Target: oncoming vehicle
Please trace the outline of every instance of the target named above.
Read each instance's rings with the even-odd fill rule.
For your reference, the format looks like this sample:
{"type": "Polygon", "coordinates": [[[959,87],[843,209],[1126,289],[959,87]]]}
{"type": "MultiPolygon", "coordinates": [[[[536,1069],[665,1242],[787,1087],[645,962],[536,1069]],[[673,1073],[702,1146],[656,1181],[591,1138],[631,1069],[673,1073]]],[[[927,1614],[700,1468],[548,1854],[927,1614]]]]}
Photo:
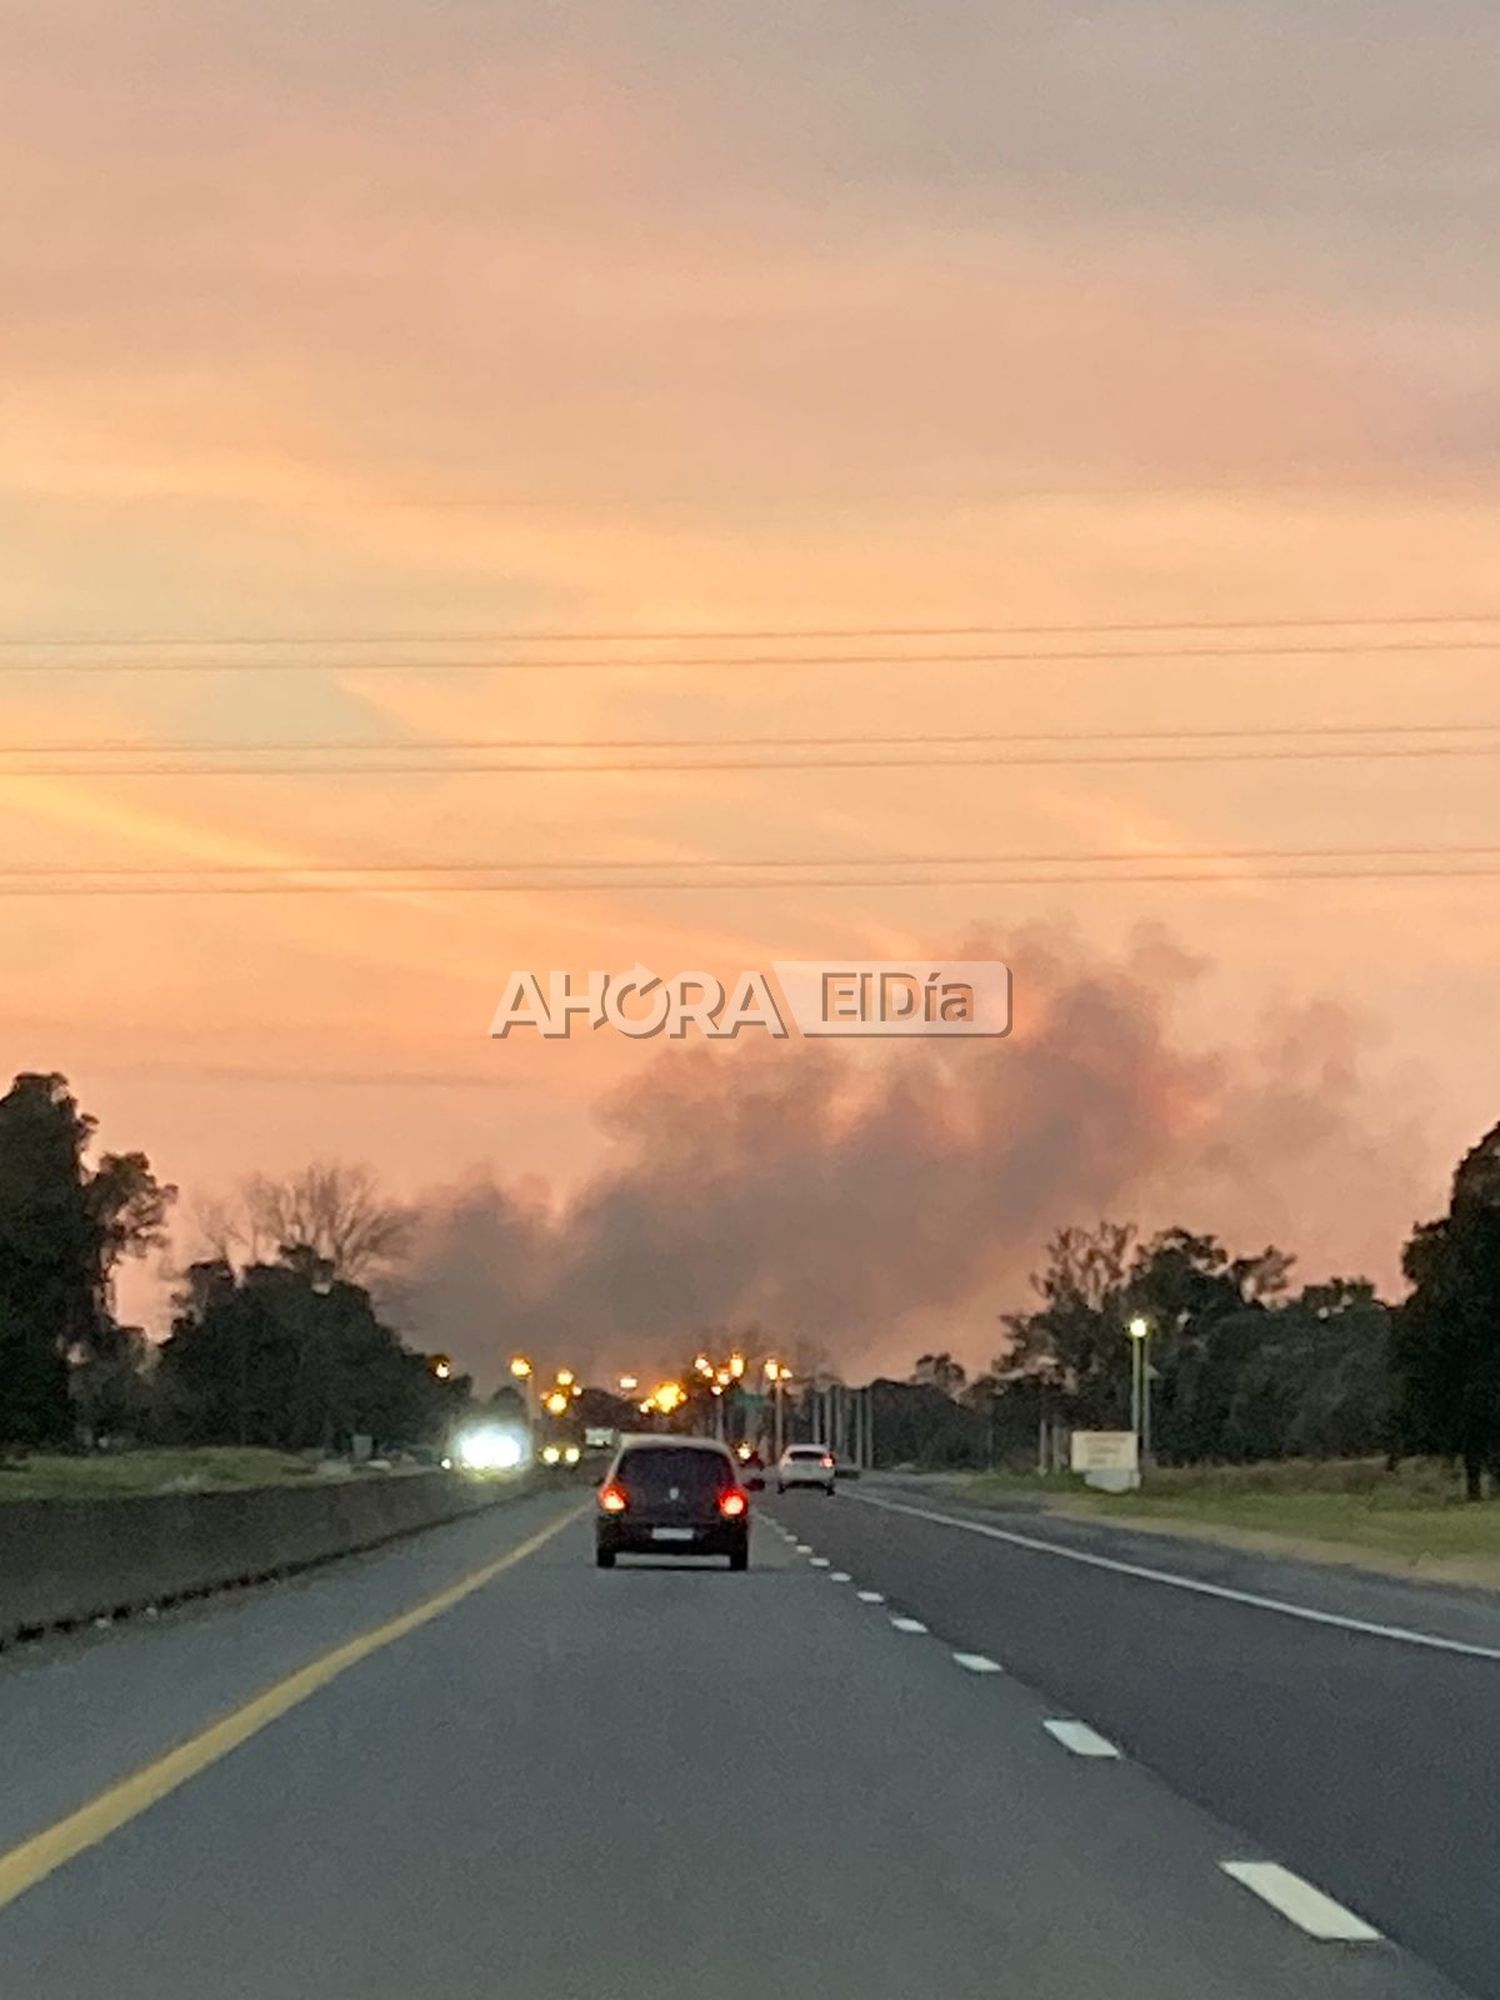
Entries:
{"type": "Polygon", "coordinates": [[[836,1461],[828,1446],[821,1444],[791,1445],[783,1454],[777,1466],[777,1492],[783,1494],[793,1488],[810,1486],[818,1488],[831,1497],[835,1493],[836,1461]]]}
{"type": "Polygon", "coordinates": [[[543,1464],[550,1467],[561,1466],[575,1466],[580,1463],[581,1453],[580,1447],[574,1442],[551,1442],[543,1447],[541,1454],[543,1464]]]}
{"type": "Polygon", "coordinates": [[[601,1568],[613,1568],[619,1553],[723,1555],[733,1571],[749,1567],[749,1501],[730,1450],[716,1440],[660,1436],[626,1437],[599,1491],[596,1530],[596,1564],[601,1568]]]}

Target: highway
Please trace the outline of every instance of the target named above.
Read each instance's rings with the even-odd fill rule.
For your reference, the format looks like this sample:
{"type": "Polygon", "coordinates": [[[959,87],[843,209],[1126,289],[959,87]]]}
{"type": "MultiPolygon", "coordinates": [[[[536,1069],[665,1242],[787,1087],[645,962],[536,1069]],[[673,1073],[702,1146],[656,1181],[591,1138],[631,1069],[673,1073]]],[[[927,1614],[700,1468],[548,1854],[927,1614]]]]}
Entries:
{"type": "MultiPolygon", "coordinates": [[[[587,1491],[541,1494],[286,1582],[0,1656],[0,1992],[33,2000],[385,2000],[412,1994],[678,2000],[779,1994],[793,2000],[995,2000],[1442,2000],[1500,1992],[1500,1949],[1486,1950],[1466,1853],[1447,1856],[1455,1893],[1446,1931],[1432,1908],[1431,1878],[1446,1856],[1422,1853],[1408,1883],[1382,1873],[1390,1849],[1429,1842],[1431,1800],[1443,1794],[1465,1833],[1495,1795],[1480,1703],[1500,1662],[1366,1635],[994,1540],[923,1490],[872,1480],[838,1496],[765,1496],[748,1576],[678,1563],[592,1567],[587,1491]],[[1419,1747],[1471,1722],[1480,1735],[1428,1770],[1419,1747]],[[1413,1742],[1386,1770],[1394,1703],[1413,1742]]],[[[1086,1534],[1032,1518],[984,1516],[1029,1536],[1086,1534]]],[[[1455,1597],[1455,1634],[1475,1646],[1481,1611],[1455,1597]]]]}

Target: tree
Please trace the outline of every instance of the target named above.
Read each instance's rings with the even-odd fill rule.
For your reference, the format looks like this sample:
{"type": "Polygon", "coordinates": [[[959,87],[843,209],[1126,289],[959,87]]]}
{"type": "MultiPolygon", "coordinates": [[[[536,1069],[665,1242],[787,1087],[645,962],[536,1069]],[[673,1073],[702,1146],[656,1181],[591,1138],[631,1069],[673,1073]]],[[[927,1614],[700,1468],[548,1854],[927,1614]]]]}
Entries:
{"type": "Polygon", "coordinates": [[[409,1246],[414,1226],[413,1211],[384,1198],[369,1167],[331,1162],[316,1162],[284,1180],[257,1173],[242,1182],[235,1198],[203,1205],[198,1223],[215,1261],[253,1264],[275,1258],[283,1252],[306,1249],[325,1261],[337,1278],[364,1284],[387,1273],[409,1246]]]}
{"type": "Polygon", "coordinates": [[[439,1378],[426,1355],[409,1348],[378,1319],[365,1289],[332,1277],[323,1261],[304,1246],[274,1264],[254,1264],[241,1273],[219,1260],[198,1263],[189,1272],[159,1365],[163,1424],[184,1441],[329,1450],[363,1433],[388,1446],[436,1441],[469,1404],[472,1386],[468,1376],[439,1378]]]}
{"type": "Polygon", "coordinates": [[[165,1216],[176,1190],[157,1183],[144,1154],[104,1155],[93,1169],[85,1160],[95,1123],[81,1112],[62,1075],[20,1074],[0,1103],[0,1431],[11,1442],[32,1446],[67,1443],[74,1427],[69,1400],[69,1369],[110,1353],[116,1332],[110,1300],[112,1276],[121,1257],[141,1254],[163,1241],[165,1216]]]}
{"type": "Polygon", "coordinates": [[[1047,1265],[1029,1281],[1043,1305],[1033,1312],[1002,1315],[1002,1323],[1010,1337],[1011,1353],[995,1363],[996,1374],[1019,1370],[1050,1391],[1070,1421],[1087,1428],[1114,1428],[1124,1423],[1128,1408],[1128,1361],[1123,1334],[1127,1315],[1124,1302],[1136,1232],[1134,1226],[1103,1221],[1093,1228],[1071,1227],[1058,1231],[1046,1245],[1047,1265]]]}
{"type": "Polygon", "coordinates": [[[1497,1125],[1464,1157],[1455,1174],[1448,1214],[1418,1227],[1406,1247],[1402,1265],[1414,1290],[1398,1312],[1394,1354],[1398,1418],[1404,1444],[1456,1456],[1463,1462],[1468,1498],[1481,1498],[1484,1471],[1500,1475],[1500,1129],[1497,1125]]]}
{"type": "Polygon", "coordinates": [[[924,1354],[918,1357],[909,1380],[913,1386],[929,1385],[936,1388],[949,1397],[958,1397],[967,1380],[967,1371],[948,1351],[924,1354]]]}

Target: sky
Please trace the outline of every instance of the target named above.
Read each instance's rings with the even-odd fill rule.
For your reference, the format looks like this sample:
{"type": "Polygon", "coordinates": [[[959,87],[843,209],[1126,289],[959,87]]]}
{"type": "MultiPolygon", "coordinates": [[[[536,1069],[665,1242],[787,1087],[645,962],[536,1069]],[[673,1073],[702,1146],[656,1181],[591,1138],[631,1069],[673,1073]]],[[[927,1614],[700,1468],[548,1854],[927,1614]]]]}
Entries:
{"type": "MultiPolygon", "coordinates": [[[[1474,4],[961,4],[339,0],[320,6],[53,1],[5,8],[0,130],[0,874],[8,935],[0,979],[8,1068],[63,1070],[113,1147],[142,1147],[182,1192],[179,1255],[202,1197],[319,1156],[364,1161],[432,1214],[429,1308],[462,1358],[491,1373],[526,1297],[528,1339],[622,1367],[694,1316],[777,1318],[859,1367],[940,1336],[982,1360],[1051,1228],[1109,1211],[1287,1243],[1307,1276],[1358,1268],[1395,1283],[1402,1232],[1439,1205],[1456,1155],[1500,1116],[1493,923],[1500,876],[1439,874],[1275,878],[1297,864],[1181,857],[1495,846],[1500,642],[1499,118],[1494,8],[1474,4]],[[899,1045],[865,1066],[839,1055],[487,1037],[513,967],[760,967],[776,957],[948,955],[977,935],[1016,965],[1017,1035],[972,1072],[899,1045]],[[1024,766],[728,770],[748,738],[1034,737],[1024,766]],[[287,867],[574,863],[546,889],[245,894],[287,867]],[[424,771],[350,770],[435,744],[704,743],[694,770],[431,770],[505,751],[429,751],[424,771]],[[1047,1082],[1080,993],[1127,995],[1096,1099],[1047,1082]],[[762,887],[629,888],[618,865],[739,861],[762,887]],[[1127,732],[1179,732],[1150,762],[1078,763],[1127,732]],[[714,1135],[766,1099],[786,1110],[726,1163],[714,1135]],[[1070,872],[1030,856],[1126,856],[1070,883],[970,879],[1070,872]],[[1038,1118],[1058,1145],[1044,1177],[1006,1135],[1038,1118]],[[1166,1051],[1167,1099],[1142,1095],[1142,1023],[1166,1051]],[[808,638],[980,626],[992,637],[808,638]],[[715,1190],[677,1237],[685,1181],[715,1190]],[[256,773],[203,772],[209,745],[256,773]],[[827,1205],[771,1198],[815,1179],[827,1205]],[[1130,1109],[1095,1130],[1079,1102],[1130,1109]],[[978,1103],[962,1147],[936,1143],[978,1103]],[[1402,755],[1309,756],[1333,743],[1402,755]],[[779,641],[660,637],[774,631],[779,641]]],[[[147,1272],[128,1297],[157,1326],[166,1289],[147,1272]]]]}

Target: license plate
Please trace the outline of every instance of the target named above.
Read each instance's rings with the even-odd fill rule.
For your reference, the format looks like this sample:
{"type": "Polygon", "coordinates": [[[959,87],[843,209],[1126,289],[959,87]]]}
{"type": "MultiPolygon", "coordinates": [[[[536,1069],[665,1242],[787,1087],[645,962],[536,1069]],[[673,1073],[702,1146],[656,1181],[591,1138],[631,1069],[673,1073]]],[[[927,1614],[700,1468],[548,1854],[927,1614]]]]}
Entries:
{"type": "Polygon", "coordinates": [[[695,1530],[687,1528],[659,1527],[653,1530],[653,1540],[661,1542],[692,1542],[695,1538],[695,1530]]]}

